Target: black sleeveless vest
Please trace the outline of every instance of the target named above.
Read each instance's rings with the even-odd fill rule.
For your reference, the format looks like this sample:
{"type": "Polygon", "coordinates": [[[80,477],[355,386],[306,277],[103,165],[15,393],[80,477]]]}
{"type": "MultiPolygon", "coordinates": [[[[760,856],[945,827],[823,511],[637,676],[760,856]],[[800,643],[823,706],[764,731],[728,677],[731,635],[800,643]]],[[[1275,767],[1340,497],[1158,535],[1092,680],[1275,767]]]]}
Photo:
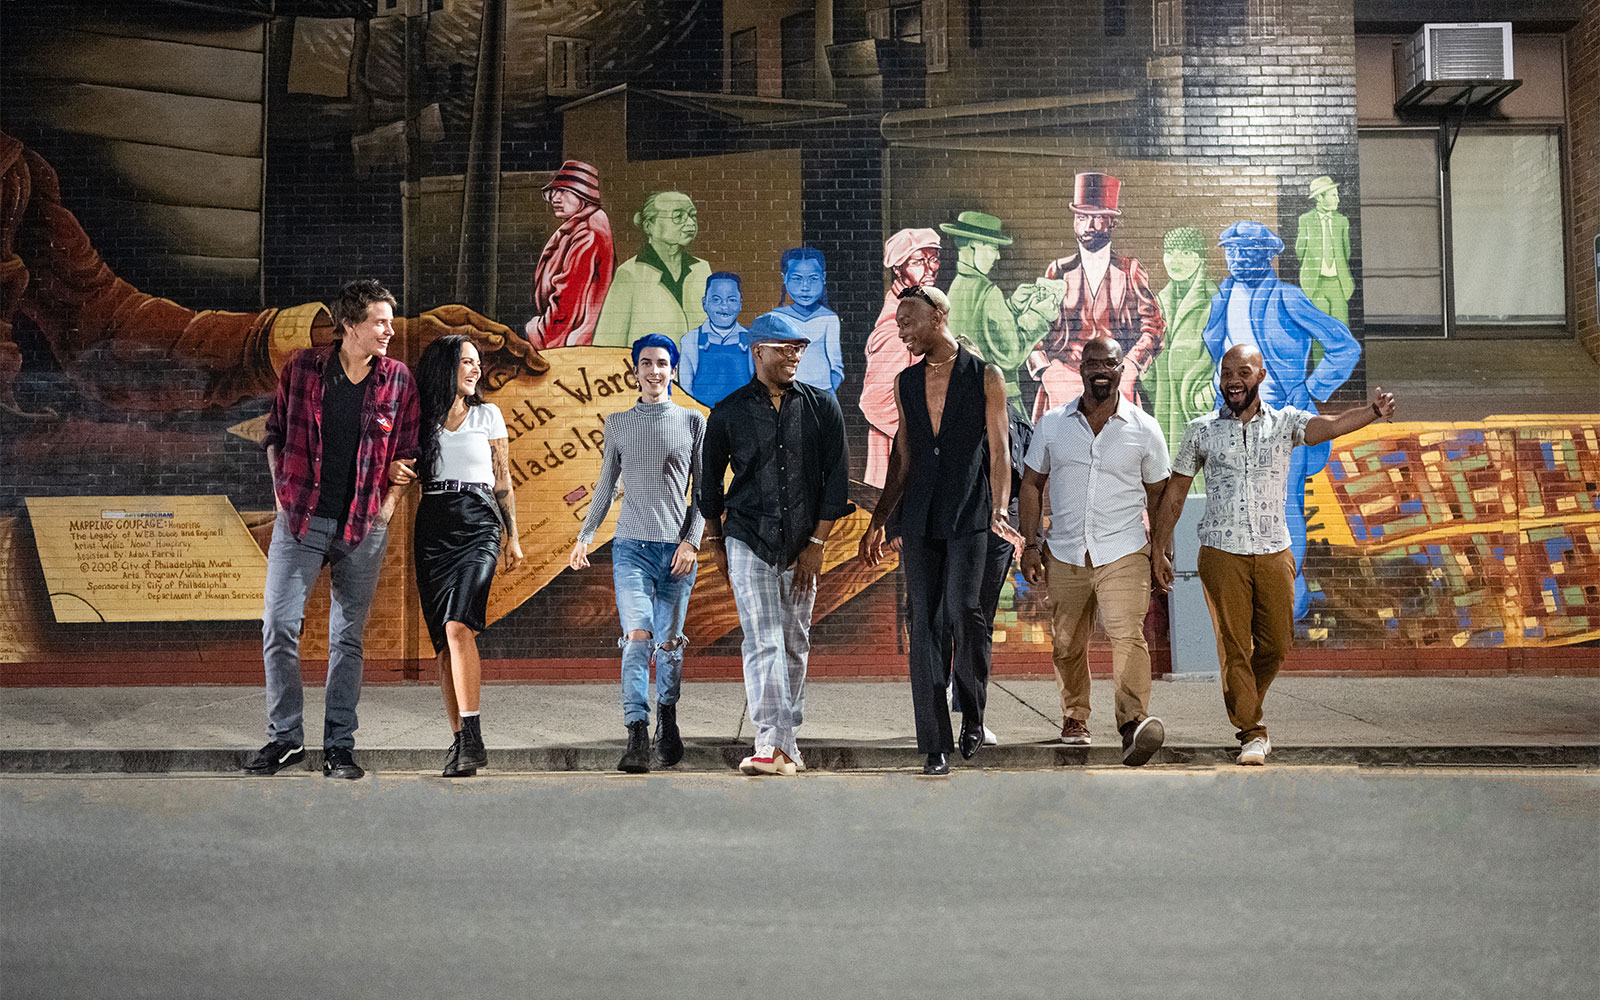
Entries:
{"type": "Polygon", "coordinates": [[[925,360],[902,371],[898,383],[910,461],[901,508],[900,525],[903,534],[933,538],[951,538],[987,530],[992,515],[983,362],[963,347],[954,360],[938,436],[934,435],[926,399],[925,360]]]}

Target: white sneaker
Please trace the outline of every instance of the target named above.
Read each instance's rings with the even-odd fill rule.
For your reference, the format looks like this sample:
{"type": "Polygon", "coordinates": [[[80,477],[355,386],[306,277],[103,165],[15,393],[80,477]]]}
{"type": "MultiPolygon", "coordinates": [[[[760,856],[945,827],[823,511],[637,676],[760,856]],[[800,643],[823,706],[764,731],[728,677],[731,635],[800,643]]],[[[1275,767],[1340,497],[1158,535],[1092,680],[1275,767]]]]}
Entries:
{"type": "Polygon", "coordinates": [[[792,776],[797,773],[796,765],[781,751],[770,745],[757,747],[754,754],[744,759],[740,765],[741,773],[748,775],[769,775],[792,776]]]}
{"type": "Polygon", "coordinates": [[[803,772],[807,769],[800,751],[797,746],[794,756],[789,759],[795,772],[803,772]]]}
{"type": "Polygon", "coordinates": [[[1000,741],[995,733],[986,726],[983,726],[983,744],[987,746],[993,746],[998,745],[1000,741]]]}
{"type": "Polygon", "coordinates": [[[1270,739],[1264,737],[1257,737],[1244,744],[1236,761],[1237,765],[1252,766],[1263,766],[1271,749],[1270,739]]]}

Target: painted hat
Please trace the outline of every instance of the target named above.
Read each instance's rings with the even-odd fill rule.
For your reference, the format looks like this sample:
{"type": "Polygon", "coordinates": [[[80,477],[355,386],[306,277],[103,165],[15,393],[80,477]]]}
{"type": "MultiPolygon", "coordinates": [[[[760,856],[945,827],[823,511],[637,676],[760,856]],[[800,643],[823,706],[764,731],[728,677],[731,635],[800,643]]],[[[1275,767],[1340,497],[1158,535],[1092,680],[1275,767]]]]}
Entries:
{"type": "Polygon", "coordinates": [[[1284,242],[1272,230],[1262,223],[1251,221],[1238,221],[1226,228],[1219,237],[1219,246],[1242,245],[1269,248],[1274,255],[1280,252],[1284,249],[1284,242]]]}
{"type": "Polygon", "coordinates": [[[1122,214],[1118,208],[1120,181],[1112,175],[1095,172],[1086,172],[1075,175],[1074,198],[1070,207],[1073,212],[1078,214],[1118,216],[1122,214]]]}
{"type": "Polygon", "coordinates": [[[997,217],[977,211],[964,211],[959,214],[956,222],[940,224],[939,229],[945,233],[958,238],[972,239],[1000,246],[1007,246],[1013,244],[1013,238],[1001,234],[1002,223],[997,217]]]}
{"type": "Polygon", "coordinates": [[[1328,191],[1338,191],[1338,185],[1330,176],[1324,175],[1316,178],[1309,184],[1309,195],[1313,200],[1328,191]]]}
{"type": "Polygon", "coordinates": [[[741,338],[747,345],[752,347],[761,343],[783,343],[796,342],[809,344],[810,340],[802,334],[780,316],[772,313],[766,313],[756,318],[741,338]]]}
{"type": "Polygon", "coordinates": [[[590,164],[575,160],[567,160],[554,174],[551,179],[542,189],[547,195],[553,190],[567,190],[590,203],[600,204],[600,182],[598,170],[590,164]]]}
{"type": "Polygon", "coordinates": [[[938,233],[929,227],[920,229],[904,229],[893,234],[885,244],[884,267],[895,268],[905,263],[918,250],[929,247],[940,248],[941,239],[938,233]]]}

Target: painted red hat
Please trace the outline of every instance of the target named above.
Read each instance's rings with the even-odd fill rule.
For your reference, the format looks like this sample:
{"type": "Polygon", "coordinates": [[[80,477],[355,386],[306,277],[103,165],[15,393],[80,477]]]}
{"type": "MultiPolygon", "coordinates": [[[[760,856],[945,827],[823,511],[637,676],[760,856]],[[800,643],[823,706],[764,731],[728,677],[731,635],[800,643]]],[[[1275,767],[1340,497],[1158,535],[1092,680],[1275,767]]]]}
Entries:
{"type": "Polygon", "coordinates": [[[1070,207],[1073,212],[1081,214],[1119,216],[1123,213],[1117,208],[1120,185],[1120,181],[1112,175],[1095,172],[1086,172],[1075,175],[1074,198],[1070,207]]]}
{"type": "Polygon", "coordinates": [[[547,196],[552,190],[567,190],[588,202],[599,205],[600,201],[600,183],[598,170],[590,164],[575,160],[567,160],[542,189],[547,196]]]}

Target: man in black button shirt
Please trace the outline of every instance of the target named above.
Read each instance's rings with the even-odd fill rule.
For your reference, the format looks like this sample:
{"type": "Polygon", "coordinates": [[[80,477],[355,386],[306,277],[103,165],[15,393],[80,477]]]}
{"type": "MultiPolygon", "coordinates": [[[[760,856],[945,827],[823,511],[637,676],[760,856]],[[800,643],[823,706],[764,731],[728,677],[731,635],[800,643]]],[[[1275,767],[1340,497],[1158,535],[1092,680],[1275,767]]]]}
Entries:
{"type": "Polygon", "coordinates": [[[753,322],[749,335],[757,377],[719,402],[710,415],[704,437],[700,505],[706,521],[705,537],[718,567],[732,585],[744,634],[742,653],[750,717],[756,731],[755,752],[740,765],[744,773],[791,775],[805,767],[794,736],[801,721],[811,615],[826,542],[835,520],[854,510],[847,498],[848,466],[842,413],[833,394],[794,380],[807,340],[777,316],[766,315],[753,322]],[[731,464],[734,479],[724,492],[724,476],[731,464]]]}
{"type": "Polygon", "coordinates": [[[963,715],[959,748],[967,759],[981,748],[992,635],[979,593],[992,532],[1015,547],[1021,541],[1007,519],[1011,481],[1004,374],[958,344],[948,327],[949,301],[938,289],[915,287],[903,292],[895,315],[902,342],[922,360],[900,373],[894,395],[899,419],[889,477],[859,551],[869,566],[882,559],[886,523],[898,506],[911,629],[910,674],[919,752],[926,754],[924,774],[948,774],[947,754],[955,748],[945,694],[952,666],[963,715]],[[950,642],[950,660],[941,646],[950,642]]]}

